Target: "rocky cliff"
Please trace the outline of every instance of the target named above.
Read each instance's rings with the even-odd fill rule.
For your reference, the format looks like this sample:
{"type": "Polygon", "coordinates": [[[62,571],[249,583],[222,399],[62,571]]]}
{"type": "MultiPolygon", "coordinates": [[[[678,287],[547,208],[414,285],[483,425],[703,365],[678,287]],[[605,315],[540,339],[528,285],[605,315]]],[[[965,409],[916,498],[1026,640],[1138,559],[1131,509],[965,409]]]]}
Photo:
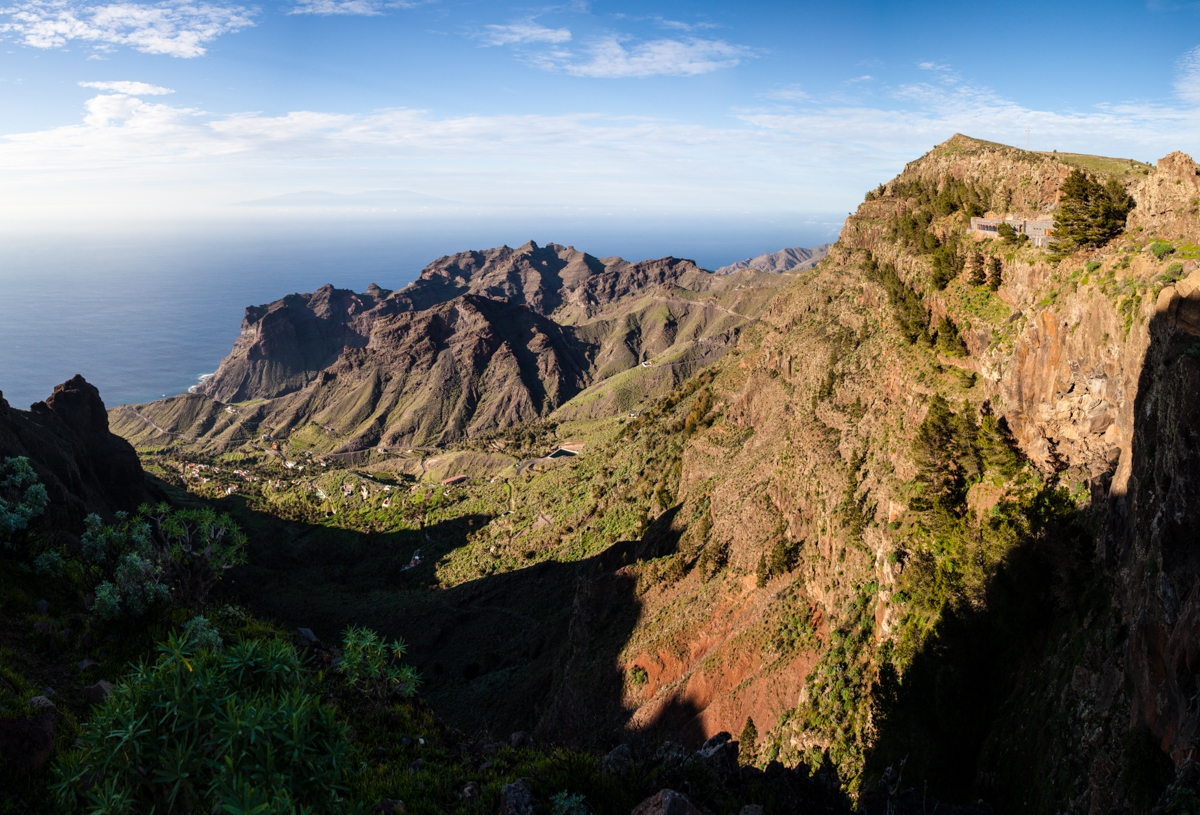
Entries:
{"type": "Polygon", "coordinates": [[[657,624],[634,632],[622,657],[651,676],[649,694],[632,719],[648,725],[688,710],[700,735],[745,721],[771,726],[769,754],[797,758],[825,753],[848,778],[868,780],[907,757],[906,778],[959,801],[983,796],[1003,809],[1097,812],[1137,799],[1139,781],[1128,768],[1142,732],[1183,767],[1193,747],[1199,573],[1191,549],[1196,481],[1196,276],[1183,277],[1195,268],[1197,165],[1176,153],[1153,169],[1130,162],[1035,154],[955,136],[874,192],[847,223],[827,262],[779,295],[718,371],[715,396],[724,406],[723,420],[690,441],[682,456],[680,502],[708,507],[706,543],[729,564],[708,581],[699,569],[675,586],[648,591],[643,613],[657,624]],[[1125,234],[1105,247],[1058,259],[1015,242],[973,241],[963,234],[970,207],[1002,214],[1053,214],[1063,179],[1077,166],[1122,181],[1138,203],[1125,234]],[[765,566],[779,550],[795,552],[783,573],[765,566]],[[997,269],[994,286],[979,283],[971,264],[997,269]],[[948,281],[937,276],[946,257],[958,257],[948,281]],[[685,627],[671,632],[661,614],[685,627]]]}
{"type": "Polygon", "coordinates": [[[44,518],[54,528],[81,529],[86,514],[95,512],[108,517],[117,510],[132,511],[146,499],[143,472],[136,453],[129,443],[110,432],[107,412],[97,389],[79,375],[55,388],[46,401],[34,403],[28,412],[11,408],[0,393],[0,459],[19,456],[28,458],[51,499],[44,518]]]}

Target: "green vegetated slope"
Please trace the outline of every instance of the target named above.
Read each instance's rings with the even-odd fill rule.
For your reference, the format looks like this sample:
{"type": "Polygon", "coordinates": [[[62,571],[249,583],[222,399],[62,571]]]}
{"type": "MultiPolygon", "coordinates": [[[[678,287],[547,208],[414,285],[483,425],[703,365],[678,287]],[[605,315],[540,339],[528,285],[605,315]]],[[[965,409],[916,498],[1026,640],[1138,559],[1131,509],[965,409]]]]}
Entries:
{"type": "MultiPolygon", "coordinates": [[[[956,136],[868,195],[826,260],[771,298],[727,355],[658,398],[622,377],[656,371],[639,367],[611,377],[611,394],[582,393],[551,418],[479,435],[456,450],[511,459],[445,486],[423,464],[445,450],[335,457],[305,425],[245,444],[220,459],[180,437],[139,435],[148,467],[196,493],[223,500],[250,531],[250,565],[238,573],[236,591],[264,615],[325,631],[363,622],[412,642],[411,658],[435,684],[426,691],[435,710],[463,729],[532,729],[545,739],[597,745],[621,738],[700,740],[720,730],[756,733],[750,760],[830,767],[852,791],[864,792],[904,760],[904,782],[951,801],[987,799],[1002,811],[1086,811],[1155,800],[1164,785],[1155,757],[1190,714],[1154,709],[1147,683],[1158,656],[1125,662],[1133,609],[1175,625],[1137,582],[1157,544],[1129,546],[1114,502],[1138,495],[1138,402],[1165,385],[1143,380],[1147,355],[1187,372],[1187,279],[1196,232],[1195,164],[1171,156],[1147,175],[1124,172],[1125,162],[1086,165],[1103,182],[1114,176],[1136,201],[1127,229],[1103,245],[1086,245],[1060,257],[1012,238],[978,242],[964,234],[970,216],[989,212],[1025,217],[1052,212],[1077,163],[956,136]],[[1169,325],[1153,328],[1155,302],[1183,298],[1169,325]],[[570,440],[587,442],[576,458],[532,461],[570,440]],[[184,460],[224,471],[179,468],[184,460]],[[587,400],[608,401],[593,414],[587,400]]],[[[1122,203],[1106,192],[1094,216],[1105,223],[1122,203]]]]}

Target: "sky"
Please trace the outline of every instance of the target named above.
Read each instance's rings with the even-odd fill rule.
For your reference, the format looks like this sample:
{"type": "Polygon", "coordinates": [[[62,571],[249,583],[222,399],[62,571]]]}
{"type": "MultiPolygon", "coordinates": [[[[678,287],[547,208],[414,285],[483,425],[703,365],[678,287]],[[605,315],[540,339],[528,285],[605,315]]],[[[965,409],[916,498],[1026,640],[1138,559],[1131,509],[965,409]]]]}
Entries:
{"type": "Polygon", "coordinates": [[[658,223],[734,218],[840,219],[871,189],[954,132],[1021,146],[1154,160],[1175,149],[1200,155],[1200,3],[1111,2],[1015,4],[828,2],[570,2],[554,5],[448,0],[341,0],[104,2],[100,0],[0,0],[0,231],[67,224],[179,224],[194,221],[399,217],[414,223],[507,217],[624,219],[644,229],[658,223]]]}

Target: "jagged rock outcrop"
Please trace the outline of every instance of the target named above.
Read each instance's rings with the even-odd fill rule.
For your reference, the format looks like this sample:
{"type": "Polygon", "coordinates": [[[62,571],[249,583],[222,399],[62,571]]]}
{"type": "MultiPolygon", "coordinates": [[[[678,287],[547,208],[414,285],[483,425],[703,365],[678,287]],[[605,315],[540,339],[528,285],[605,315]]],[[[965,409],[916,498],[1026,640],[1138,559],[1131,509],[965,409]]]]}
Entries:
{"type": "Polygon", "coordinates": [[[1159,237],[1171,239],[1184,238],[1195,240],[1200,233],[1200,168],[1191,157],[1181,152],[1173,152],[1157,162],[1156,171],[1139,182],[1133,193],[1138,204],[1128,219],[1129,228],[1150,230],[1159,237]]]}
{"type": "Polygon", "coordinates": [[[128,442],[110,432],[107,412],[97,389],[78,375],[61,385],[43,402],[34,403],[28,412],[11,408],[0,393],[0,458],[27,456],[51,498],[44,517],[56,528],[81,528],[84,517],[92,511],[109,516],[117,510],[132,511],[145,500],[144,475],[136,453],[128,442]]]}

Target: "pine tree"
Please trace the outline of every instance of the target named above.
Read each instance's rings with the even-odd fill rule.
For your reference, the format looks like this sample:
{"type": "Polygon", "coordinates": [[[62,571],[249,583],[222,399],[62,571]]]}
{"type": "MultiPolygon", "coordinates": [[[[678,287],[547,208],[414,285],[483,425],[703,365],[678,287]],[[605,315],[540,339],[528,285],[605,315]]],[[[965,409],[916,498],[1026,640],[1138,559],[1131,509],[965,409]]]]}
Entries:
{"type": "Polygon", "coordinates": [[[984,285],[987,281],[986,268],[984,256],[980,251],[976,250],[971,253],[968,261],[969,281],[974,285],[984,285]]]}
{"type": "Polygon", "coordinates": [[[1003,279],[1003,268],[1001,259],[997,256],[992,256],[989,263],[988,286],[992,291],[996,291],[1002,285],[1003,279]]]}
{"type": "Polygon", "coordinates": [[[1118,180],[1112,177],[1104,185],[1086,173],[1076,169],[1069,174],[1060,191],[1060,203],[1055,218],[1056,249],[1060,252],[1068,252],[1078,248],[1102,246],[1124,230],[1128,213],[1136,204],[1118,180]]]}
{"type": "Polygon", "coordinates": [[[748,716],[745,724],[739,739],[739,748],[741,755],[752,762],[756,756],[757,748],[756,744],[758,735],[756,727],[751,717],[748,716]]]}

